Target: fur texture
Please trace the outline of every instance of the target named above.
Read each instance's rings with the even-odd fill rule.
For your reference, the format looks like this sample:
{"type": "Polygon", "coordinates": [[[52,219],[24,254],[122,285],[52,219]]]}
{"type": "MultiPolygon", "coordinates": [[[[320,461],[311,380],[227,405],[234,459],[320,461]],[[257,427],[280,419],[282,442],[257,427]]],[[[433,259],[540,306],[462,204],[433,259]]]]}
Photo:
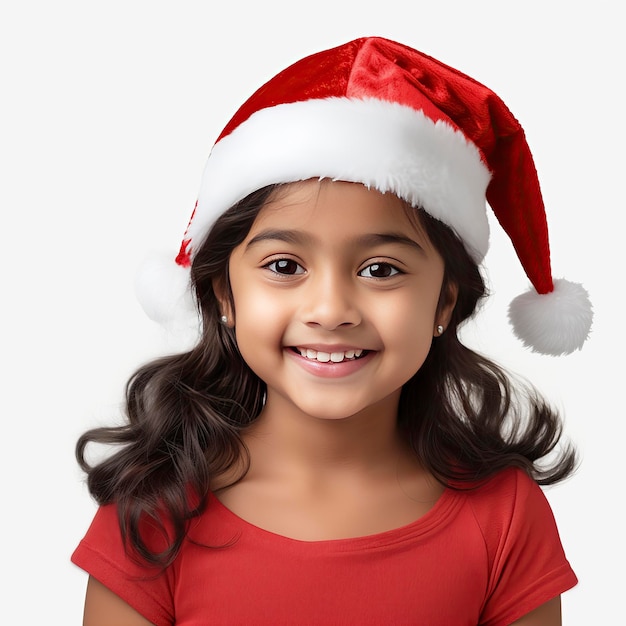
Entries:
{"type": "Polygon", "coordinates": [[[159,324],[173,337],[186,344],[193,345],[201,335],[201,320],[190,287],[190,275],[189,268],[184,268],[173,262],[171,256],[162,254],[153,254],[145,259],[138,269],[135,279],[135,291],[138,300],[148,317],[159,324]]]}
{"type": "Polygon", "coordinates": [[[420,206],[453,229],[465,244],[472,257],[479,263],[487,252],[489,236],[485,197],[490,174],[477,149],[461,132],[442,122],[434,122],[422,112],[394,103],[373,99],[328,98],[279,105],[258,111],[214,146],[204,171],[196,212],[185,237],[191,239],[192,255],[194,242],[201,241],[216,218],[229,207],[250,193],[269,184],[298,181],[316,177],[360,183],[383,192],[391,192],[415,206],[420,206]]]}
{"type": "Polygon", "coordinates": [[[593,317],[592,308],[587,292],[582,285],[562,279],[554,280],[554,291],[548,294],[540,295],[533,289],[515,298],[509,308],[509,319],[518,338],[533,351],[548,355],[559,356],[581,349],[590,332],[593,317]]]}

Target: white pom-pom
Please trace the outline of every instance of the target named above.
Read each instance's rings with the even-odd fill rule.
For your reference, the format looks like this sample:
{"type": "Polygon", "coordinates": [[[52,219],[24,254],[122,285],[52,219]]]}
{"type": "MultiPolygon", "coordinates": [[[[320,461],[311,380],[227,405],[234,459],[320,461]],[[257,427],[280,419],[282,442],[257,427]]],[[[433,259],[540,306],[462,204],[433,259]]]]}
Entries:
{"type": "Polygon", "coordinates": [[[184,268],[175,263],[171,256],[160,254],[152,254],[139,266],[135,279],[135,289],[138,300],[149,318],[157,322],[169,332],[179,335],[193,333],[198,337],[200,330],[200,317],[190,287],[190,273],[188,268],[184,268]]]}
{"type": "Polygon", "coordinates": [[[515,298],[511,303],[509,309],[509,319],[517,336],[526,346],[539,353],[556,356],[570,353],[577,349],[581,349],[590,332],[593,316],[592,306],[587,292],[582,285],[559,279],[554,282],[554,291],[548,294],[540,295],[535,291],[531,290],[515,298]]]}

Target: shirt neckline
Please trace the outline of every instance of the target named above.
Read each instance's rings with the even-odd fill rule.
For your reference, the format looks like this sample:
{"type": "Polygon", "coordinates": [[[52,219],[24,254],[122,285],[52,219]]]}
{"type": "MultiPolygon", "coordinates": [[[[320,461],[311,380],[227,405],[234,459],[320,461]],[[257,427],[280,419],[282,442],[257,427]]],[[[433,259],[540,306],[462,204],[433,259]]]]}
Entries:
{"type": "Polygon", "coordinates": [[[346,551],[397,544],[406,541],[414,541],[419,537],[426,537],[439,531],[452,520],[463,501],[463,494],[453,489],[446,488],[429,511],[415,520],[399,527],[367,535],[348,538],[317,540],[305,540],[293,538],[265,529],[246,520],[235,513],[220,501],[214,494],[210,493],[208,507],[225,525],[233,530],[239,535],[248,535],[252,540],[265,543],[286,544],[293,548],[340,551],[346,551]]]}

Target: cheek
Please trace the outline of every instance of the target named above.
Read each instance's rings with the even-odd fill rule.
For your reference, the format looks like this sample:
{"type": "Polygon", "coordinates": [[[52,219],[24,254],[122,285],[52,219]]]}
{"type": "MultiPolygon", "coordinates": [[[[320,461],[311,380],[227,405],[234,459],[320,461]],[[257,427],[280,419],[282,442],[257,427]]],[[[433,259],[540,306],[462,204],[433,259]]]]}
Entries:
{"type": "Polygon", "coordinates": [[[434,327],[439,297],[438,291],[434,290],[421,290],[417,293],[407,295],[385,302],[384,307],[380,307],[380,315],[386,318],[385,325],[390,333],[409,333],[414,336],[430,334],[434,327]]]}
{"type": "Polygon", "coordinates": [[[267,340],[274,341],[279,341],[284,331],[287,320],[289,309],[285,304],[284,299],[279,298],[272,290],[264,289],[253,283],[249,282],[233,285],[234,316],[236,337],[241,349],[250,344],[255,345],[267,340]]]}
{"type": "Polygon", "coordinates": [[[282,299],[271,293],[265,290],[249,286],[237,292],[233,291],[233,296],[237,318],[241,320],[246,319],[248,323],[270,322],[283,311],[286,309],[282,299]]]}

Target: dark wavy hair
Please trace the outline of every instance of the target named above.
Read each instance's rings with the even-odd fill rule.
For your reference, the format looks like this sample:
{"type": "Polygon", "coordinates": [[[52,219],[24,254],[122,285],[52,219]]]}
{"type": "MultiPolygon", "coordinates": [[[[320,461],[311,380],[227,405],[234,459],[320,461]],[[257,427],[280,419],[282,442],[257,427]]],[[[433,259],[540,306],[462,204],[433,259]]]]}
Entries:
{"type": "MultiPolygon", "coordinates": [[[[220,323],[221,310],[214,288],[232,301],[228,272],[231,251],[243,242],[260,210],[276,196],[280,185],[261,188],[232,207],[217,220],[193,261],[191,279],[202,321],[202,339],[188,352],[164,357],[138,368],[126,385],[126,424],[92,429],[80,436],[75,450],[79,465],[86,472],[89,491],[100,505],[116,503],[122,535],[129,554],[148,565],[164,567],[173,561],[185,539],[189,522],[205,509],[213,478],[238,469],[239,479],[245,475],[249,457],[240,433],[259,416],[264,400],[266,385],[249,368],[238,351],[233,330],[220,323]],[[155,551],[140,531],[146,521],[167,536],[166,549],[155,551]],[[113,453],[92,466],[86,459],[87,447],[92,443],[114,445],[113,453]]],[[[398,423],[422,464],[443,484],[456,488],[468,488],[510,466],[520,467],[541,485],[553,484],[574,472],[577,454],[571,445],[558,446],[563,431],[559,416],[528,383],[516,380],[495,363],[461,344],[456,333],[459,326],[473,315],[487,291],[479,269],[459,240],[449,228],[424,212],[407,206],[406,210],[422,226],[445,262],[440,307],[457,291],[456,305],[445,333],[435,339],[424,365],[403,387],[399,407],[398,423]]]]}

